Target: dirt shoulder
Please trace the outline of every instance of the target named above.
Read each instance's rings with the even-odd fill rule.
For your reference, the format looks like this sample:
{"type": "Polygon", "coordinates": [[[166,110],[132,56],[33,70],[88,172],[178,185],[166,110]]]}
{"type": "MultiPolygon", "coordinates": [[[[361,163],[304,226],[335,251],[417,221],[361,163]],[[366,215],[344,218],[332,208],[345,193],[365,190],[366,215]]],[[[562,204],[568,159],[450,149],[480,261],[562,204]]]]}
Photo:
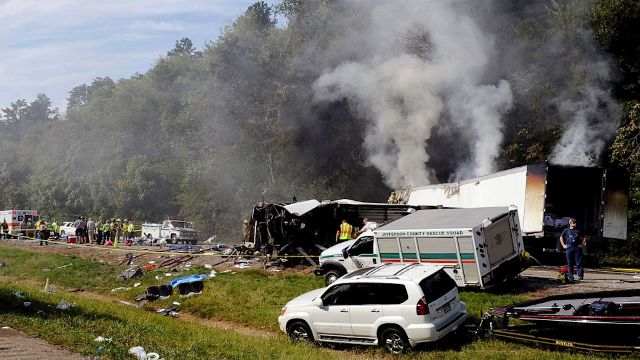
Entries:
{"type": "Polygon", "coordinates": [[[54,360],[81,360],[85,358],[78,354],[73,353],[60,347],[48,343],[40,339],[33,337],[27,335],[14,329],[2,327],[0,330],[0,358],[6,360],[39,360],[43,359],[54,360]]]}

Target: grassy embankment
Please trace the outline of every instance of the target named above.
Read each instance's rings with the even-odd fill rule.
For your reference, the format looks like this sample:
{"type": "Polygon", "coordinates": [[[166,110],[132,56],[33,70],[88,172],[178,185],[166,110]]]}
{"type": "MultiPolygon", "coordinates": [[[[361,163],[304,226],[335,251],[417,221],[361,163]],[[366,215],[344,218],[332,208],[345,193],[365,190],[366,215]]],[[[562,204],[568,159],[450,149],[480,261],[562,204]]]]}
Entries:
{"type": "MultiPolygon", "coordinates": [[[[387,357],[379,349],[351,348],[338,352],[291,343],[277,328],[276,318],[282,305],[294,296],[322,285],[321,279],[310,276],[288,275],[272,275],[259,271],[241,271],[235,274],[221,274],[207,282],[203,295],[185,299],[172,298],[166,301],[182,301],[182,309],[203,318],[213,318],[273,331],[274,336],[267,338],[242,334],[170,318],[113,302],[114,297],[130,300],[147,286],[165,282],[154,279],[161,271],[147,273],[143,278],[121,282],[114,280],[121,270],[120,267],[72,256],[36,253],[23,250],[0,248],[0,257],[8,266],[0,271],[0,322],[84,354],[95,354],[98,346],[93,340],[96,336],[114,337],[114,343],[106,345],[102,359],[124,359],[130,357],[125,353],[130,346],[140,345],[151,351],[156,351],[168,359],[234,358],[302,358],[387,357]],[[131,285],[139,280],[143,286],[121,293],[112,293],[111,288],[131,285]],[[60,289],[54,294],[43,293],[41,287],[47,279],[60,289]],[[75,305],[68,311],[55,310],[55,305],[62,299],[75,305]],[[64,290],[81,287],[90,293],[69,293],[64,290]],[[15,290],[26,292],[26,298],[20,299],[14,295],[15,290]],[[33,304],[27,309],[21,304],[28,300],[33,304]]],[[[468,359],[479,358],[529,359],[533,358],[566,359],[593,358],[583,355],[548,351],[495,341],[481,341],[452,346],[446,341],[413,353],[411,358],[425,359],[436,358],[468,359]]],[[[490,307],[522,300],[522,295],[465,292],[461,295],[467,303],[473,317],[490,307]]],[[[205,269],[191,269],[191,273],[203,272],[205,269]]]]}

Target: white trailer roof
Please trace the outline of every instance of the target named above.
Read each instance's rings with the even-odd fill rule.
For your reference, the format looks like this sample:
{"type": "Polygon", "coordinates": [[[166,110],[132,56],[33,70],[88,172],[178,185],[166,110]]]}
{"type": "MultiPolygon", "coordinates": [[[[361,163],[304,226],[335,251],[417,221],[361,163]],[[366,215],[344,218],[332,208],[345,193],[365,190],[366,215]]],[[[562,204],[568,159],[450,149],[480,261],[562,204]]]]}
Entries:
{"type": "Polygon", "coordinates": [[[449,229],[455,229],[460,228],[469,229],[478,225],[486,219],[492,219],[510,211],[507,207],[485,207],[483,208],[445,209],[439,209],[419,210],[414,213],[401,218],[377,229],[379,231],[394,230],[392,231],[403,230],[449,229]]]}

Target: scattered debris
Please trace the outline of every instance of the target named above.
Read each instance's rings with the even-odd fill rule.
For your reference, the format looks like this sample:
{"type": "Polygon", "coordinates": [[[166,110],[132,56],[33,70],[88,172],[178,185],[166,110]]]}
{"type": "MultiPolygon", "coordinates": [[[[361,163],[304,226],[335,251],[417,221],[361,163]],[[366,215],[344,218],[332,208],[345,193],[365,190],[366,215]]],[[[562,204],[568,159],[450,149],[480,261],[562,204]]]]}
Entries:
{"type": "Polygon", "coordinates": [[[126,269],[117,277],[118,281],[121,281],[126,279],[130,279],[135,277],[142,276],[143,274],[142,270],[137,266],[133,266],[126,269]]]}
{"type": "Polygon", "coordinates": [[[117,287],[119,288],[115,288],[110,291],[113,292],[127,291],[131,290],[131,287],[117,287]]]}
{"type": "Polygon", "coordinates": [[[69,266],[70,266],[74,265],[72,263],[68,264],[56,267],[59,269],[65,268],[69,266]]]}
{"type": "Polygon", "coordinates": [[[204,264],[204,267],[207,269],[212,269],[213,267],[213,265],[209,264],[204,264]]]}
{"type": "Polygon", "coordinates": [[[136,287],[140,286],[142,283],[141,282],[137,282],[132,286],[136,287]]]}
{"type": "Polygon", "coordinates": [[[123,300],[119,300],[118,302],[125,305],[136,307],[136,305],[130,302],[123,300]]]}
{"type": "Polygon", "coordinates": [[[25,296],[26,296],[24,292],[18,291],[14,291],[13,295],[16,296],[16,297],[22,299],[20,298],[25,298],[25,296]]]}
{"type": "Polygon", "coordinates": [[[98,337],[94,339],[94,341],[99,342],[110,342],[108,343],[112,342],[112,338],[106,338],[102,336],[98,336],[98,337]]]}
{"type": "Polygon", "coordinates": [[[72,288],[74,289],[69,289],[68,292],[83,292],[86,290],[83,288],[72,288]]]}
{"type": "Polygon", "coordinates": [[[176,318],[179,316],[178,311],[179,311],[179,307],[174,305],[175,306],[173,306],[169,308],[157,310],[157,312],[165,316],[169,316],[175,318],[176,318]]]}
{"type": "Polygon", "coordinates": [[[7,267],[7,266],[4,262],[0,262],[0,269],[7,267]]]}
{"type": "Polygon", "coordinates": [[[71,306],[71,305],[67,303],[63,300],[61,300],[56,307],[57,309],[64,310],[68,310],[71,306]]]}
{"type": "Polygon", "coordinates": [[[246,263],[241,263],[234,265],[234,268],[245,269],[251,267],[246,263]]]}
{"type": "Polygon", "coordinates": [[[23,306],[26,308],[30,306],[31,304],[31,302],[23,302],[23,306]]]}
{"type": "Polygon", "coordinates": [[[129,349],[129,353],[133,355],[139,360],[147,360],[147,354],[144,348],[140,346],[136,346],[129,349]]]}
{"type": "Polygon", "coordinates": [[[173,292],[173,287],[169,285],[165,284],[164,285],[154,286],[148,286],[144,299],[152,301],[160,299],[163,300],[171,296],[173,292]]]}

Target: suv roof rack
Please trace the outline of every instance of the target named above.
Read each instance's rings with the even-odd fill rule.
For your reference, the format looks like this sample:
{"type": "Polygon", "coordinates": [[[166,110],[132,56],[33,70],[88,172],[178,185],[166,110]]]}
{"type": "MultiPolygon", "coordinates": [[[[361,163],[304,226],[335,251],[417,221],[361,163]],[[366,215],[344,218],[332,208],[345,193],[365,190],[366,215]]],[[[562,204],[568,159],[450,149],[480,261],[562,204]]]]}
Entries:
{"type": "Polygon", "coordinates": [[[381,265],[376,267],[375,267],[369,271],[362,275],[362,277],[366,277],[370,276],[379,271],[389,266],[393,265],[393,263],[385,263],[381,265]]]}
{"type": "Polygon", "coordinates": [[[396,276],[401,274],[409,270],[413,267],[420,265],[420,263],[413,263],[411,264],[406,266],[400,269],[395,273],[392,275],[396,276]]]}

